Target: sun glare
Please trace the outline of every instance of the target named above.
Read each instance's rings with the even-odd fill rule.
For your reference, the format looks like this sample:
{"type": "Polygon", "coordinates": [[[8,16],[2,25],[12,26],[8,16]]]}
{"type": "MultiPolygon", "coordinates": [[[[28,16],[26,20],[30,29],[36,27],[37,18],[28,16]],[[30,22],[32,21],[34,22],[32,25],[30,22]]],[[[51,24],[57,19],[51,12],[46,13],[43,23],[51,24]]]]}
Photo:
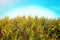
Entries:
{"type": "Polygon", "coordinates": [[[4,16],[9,16],[11,18],[18,17],[16,16],[21,16],[25,15],[26,16],[30,16],[35,17],[33,16],[43,17],[43,16],[47,18],[56,18],[56,15],[53,11],[49,10],[46,8],[39,6],[41,7],[35,6],[28,6],[26,7],[16,8],[12,10],[5,13],[4,16]]]}

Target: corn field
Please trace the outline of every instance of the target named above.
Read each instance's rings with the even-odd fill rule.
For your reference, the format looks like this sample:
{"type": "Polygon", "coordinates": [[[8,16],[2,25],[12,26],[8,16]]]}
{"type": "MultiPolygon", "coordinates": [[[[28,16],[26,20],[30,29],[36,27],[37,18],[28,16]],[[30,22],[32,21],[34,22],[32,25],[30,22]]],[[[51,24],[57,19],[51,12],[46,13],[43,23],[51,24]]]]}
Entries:
{"type": "Polygon", "coordinates": [[[50,18],[52,19],[45,18],[43,17],[39,18],[36,16],[34,17],[28,16],[28,18],[24,17],[26,16],[20,17],[19,16],[14,18],[9,19],[9,17],[1,18],[0,21],[0,40],[60,40],[60,19],[58,18],[59,19],[54,19],[50,18]]]}

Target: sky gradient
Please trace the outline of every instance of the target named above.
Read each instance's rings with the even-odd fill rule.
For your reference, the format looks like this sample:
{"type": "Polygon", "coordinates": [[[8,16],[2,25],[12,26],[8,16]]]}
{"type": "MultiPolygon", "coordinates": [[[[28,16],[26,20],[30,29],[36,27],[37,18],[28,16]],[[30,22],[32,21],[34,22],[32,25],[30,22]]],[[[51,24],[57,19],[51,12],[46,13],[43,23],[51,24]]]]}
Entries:
{"type": "Polygon", "coordinates": [[[27,15],[35,16],[36,15],[40,17],[42,16],[50,18],[52,17],[53,18],[60,18],[60,0],[0,0],[0,18],[3,18],[4,16],[15,17],[19,15],[19,16],[23,15],[22,16],[24,15],[29,16],[27,15]]]}

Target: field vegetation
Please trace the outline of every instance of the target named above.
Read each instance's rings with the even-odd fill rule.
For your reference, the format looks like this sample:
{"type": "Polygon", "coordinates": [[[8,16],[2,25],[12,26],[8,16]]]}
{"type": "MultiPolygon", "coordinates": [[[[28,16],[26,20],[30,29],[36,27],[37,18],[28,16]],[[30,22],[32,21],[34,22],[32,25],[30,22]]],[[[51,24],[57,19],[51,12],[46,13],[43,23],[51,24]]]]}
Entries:
{"type": "Polygon", "coordinates": [[[57,19],[51,19],[53,18],[50,19],[42,17],[40,18],[36,16],[34,18],[30,16],[29,15],[27,19],[25,16],[21,17],[17,16],[19,17],[12,18],[10,19],[9,17],[1,18],[0,21],[0,40],[60,40],[60,19],[59,18],[57,19]]]}

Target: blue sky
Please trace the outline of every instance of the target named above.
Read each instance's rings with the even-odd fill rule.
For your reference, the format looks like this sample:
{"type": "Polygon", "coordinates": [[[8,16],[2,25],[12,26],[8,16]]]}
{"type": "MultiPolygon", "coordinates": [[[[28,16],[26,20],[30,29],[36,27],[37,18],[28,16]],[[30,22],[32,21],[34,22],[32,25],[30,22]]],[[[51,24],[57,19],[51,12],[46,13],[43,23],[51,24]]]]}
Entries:
{"type": "Polygon", "coordinates": [[[27,15],[35,16],[36,15],[40,17],[42,16],[50,18],[52,17],[53,18],[60,18],[60,0],[1,0],[3,1],[0,0],[0,18],[3,18],[5,16],[14,17],[24,15],[29,16],[27,15]]]}

